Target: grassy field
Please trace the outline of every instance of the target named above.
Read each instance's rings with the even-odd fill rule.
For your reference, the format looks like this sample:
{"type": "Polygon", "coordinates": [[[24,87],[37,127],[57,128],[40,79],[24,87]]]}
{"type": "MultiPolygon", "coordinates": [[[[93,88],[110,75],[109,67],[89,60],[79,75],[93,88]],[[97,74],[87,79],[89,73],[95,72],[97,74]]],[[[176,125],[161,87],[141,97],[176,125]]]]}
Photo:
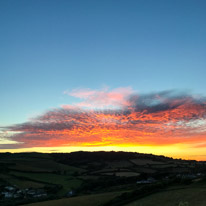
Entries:
{"type": "MultiPolygon", "coordinates": [[[[162,192],[155,193],[146,197],[142,198],[138,200],[125,205],[123,206],[205,206],[206,204],[206,186],[200,185],[191,185],[193,186],[178,187],[174,187],[166,190],[162,192]]],[[[100,206],[104,204],[118,196],[124,192],[108,192],[110,193],[95,194],[91,195],[87,195],[69,198],[63,198],[63,199],[47,201],[38,203],[34,203],[25,205],[26,206],[62,206],[67,206],[65,205],[74,206],[81,206],[79,205],[88,206],[100,206]]]]}
{"type": "Polygon", "coordinates": [[[114,175],[120,177],[133,177],[141,175],[139,173],[131,172],[115,172],[113,173],[101,173],[104,175],[108,175],[113,176],[114,175]]]}
{"type": "Polygon", "coordinates": [[[37,161],[31,160],[17,160],[19,161],[15,161],[15,165],[14,166],[10,166],[9,168],[22,171],[27,171],[40,172],[44,172],[61,171],[66,171],[72,173],[77,171],[77,172],[81,171],[81,169],[70,166],[65,165],[53,162],[52,160],[35,160],[37,161]]]}
{"type": "Polygon", "coordinates": [[[83,169],[67,165],[66,165],[56,162],[48,156],[48,154],[33,153],[29,154],[25,153],[27,154],[16,154],[16,156],[9,155],[3,158],[0,158],[0,163],[4,163],[4,164],[8,165],[9,169],[17,170],[21,171],[36,172],[52,172],[54,171],[65,172],[68,174],[72,174],[75,172],[80,172],[80,173],[85,171],[83,169]]]}
{"type": "Polygon", "coordinates": [[[131,159],[130,161],[135,164],[138,165],[149,165],[147,164],[153,165],[158,164],[158,165],[162,164],[166,164],[164,162],[154,161],[147,159],[131,159]]]}
{"type": "Polygon", "coordinates": [[[12,175],[0,174],[0,179],[2,179],[7,180],[5,181],[12,185],[16,185],[17,187],[21,189],[30,188],[41,188],[45,186],[45,184],[33,181],[20,179],[13,176],[12,175]]]}
{"type": "Polygon", "coordinates": [[[68,206],[66,205],[71,206],[99,206],[107,202],[120,195],[123,192],[112,192],[110,193],[105,193],[99,194],[87,195],[75,197],[59,199],[60,200],[54,200],[37,203],[35,203],[24,205],[27,206],[68,206]]]}
{"type": "Polygon", "coordinates": [[[25,171],[40,172],[45,172],[60,171],[64,171],[71,174],[75,172],[82,172],[85,170],[71,166],[65,165],[58,163],[55,162],[51,160],[47,160],[31,159],[19,159],[17,160],[11,160],[10,163],[14,163],[15,164],[8,167],[11,169],[13,169],[21,171],[25,171]]]}
{"type": "Polygon", "coordinates": [[[0,172],[0,182],[2,179],[2,184],[7,183],[11,185],[14,185],[21,189],[30,188],[42,188],[48,184],[61,185],[62,187],[58,194],[63,195],[71,189],[75,189],[81,185],[82,181],[74,177],[73,174],[76,173],[80,174],[85,171],[84,169],[62,164],[54,161],[50,156],[46,154],[32,153],[24,154],[17,154],[13,155],[9,154],[4,154],[4,157],[0,156],[0,163],[10,172],[0,172]]]}
{"type": "Polygon", "coordinates": [[[161,165],[152,165],[152,168],[156,169],[155,168],[159,169],[168,168],[172,168],[173,166],[173,168],[178,166],[175,164],[163,164],[161,165]]]}
{"type": "Polygon", "coordinates": [[[120,160],[122,161],[118,161],[106,162],[107,166],[107,167],[112,168],[125,168],[133,166],[131,165],[133,164],[129,161],[125,160],[120,160]]]}
{"type": "Polygon", "coordinates": [[[135,171],[138,173],[146,173],[151,174],[156,172],[156,170],[148,168],[142,168],[144,167],[140,168],[135,168],[135,171]]]}
{"type": "Polygon", "coordinates": [[[206,204],[206,186],[198,185],[195,186],[191,186],[184,188],[179,188],[167,190],[165,191],[150,195],[146,197],[133,202],[126,205],[124,206],[181,206],[205,206],[206,204]]]}
{"type": "Polygon", "coordinates": [[[73,177],[68,176],[64,175],[60,175],[47,173],[32,173],[18,172],[14,171],[16,172],[11,172],[11,174],[20,177],[25,177],[30,179],[34,181],[37,181],[51,184],[62,185],[62,190],[60,190],[59,194],[63,194],[69,191],[69,190],[77,188],[81,185],[82,181],[73,177]]]}

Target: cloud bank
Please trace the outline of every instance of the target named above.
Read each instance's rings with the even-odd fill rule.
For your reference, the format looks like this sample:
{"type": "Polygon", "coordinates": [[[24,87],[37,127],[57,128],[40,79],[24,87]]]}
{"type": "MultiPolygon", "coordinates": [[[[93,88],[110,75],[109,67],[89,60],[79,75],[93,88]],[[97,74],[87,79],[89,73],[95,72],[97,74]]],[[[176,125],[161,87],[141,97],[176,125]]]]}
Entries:
{"type": "Polygon", "coordinates": [[[73,105],[64,105],[60,108],[53,109],[27,122],[2,128],[3,131],[8,133],[6,137],[8,141],[14,141],[19,144],[0,144],[1,149],[41,147],[76,146],[93,146],[144,145],[168,145],[182,143],[195,144],[198,148],[198,145],[206,145],[206,101],[205,97],[197,96],[185,93],[179,93],[175,91],[166,91],[147,94],[137,94],[130,88],[119,88],[111,91],[107,88],[102,90],[79,89],[64,93],[82,99],[82,101],[73,105]]]}

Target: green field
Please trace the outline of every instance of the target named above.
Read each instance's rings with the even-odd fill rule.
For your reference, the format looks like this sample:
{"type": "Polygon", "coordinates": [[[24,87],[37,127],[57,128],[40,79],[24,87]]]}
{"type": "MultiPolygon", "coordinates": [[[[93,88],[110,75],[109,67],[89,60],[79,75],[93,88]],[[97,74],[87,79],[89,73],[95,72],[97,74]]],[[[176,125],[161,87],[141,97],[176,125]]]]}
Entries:
{"type": "Polygon", "coordinates": [[[155,165],[158,164],[156,165],[166,164],[163,162],[150,160],[148,159],[131,159],[130,161],[136,165],[142,165],[142,166],[150,164],[151,165],[155,165]]]}
{"type": "Polygon", "coordinates": [[[9,167],[9,168],[21,171],[25,171],[40,172],[45,172],[60,171],[64,171],[71,174],[75,172],[79,172],[83,171],[82,169],[70,166],[57,163],[51,160],[16,160],[15,163],[16,164],[9,167]]]}
{"type": "Polygon", "coordinates": [[[0,179],[2,179],[7,180],[5,181],[12,185],[16,185],[17,187],[21,189],[32,188],[41,188],[45,186],[45,184],[41,183],[35,181],[27,180],[20,179],[14,176],[6,174],[0,174],[0,179]]]}
{"type": "Polygon", "coordinates": [[[112,192],[110,193],[106,193],[89,195],[79,196],[77,197],[65,198],[57,200],[46,201],[38,203],[34,203],[25,205],[26,206],[68,206],[99,206],[113,199],[121,194],[123,192],[112,192]]]}
{"type": "Polygon", "coordinates": [[[108,168],[127,168],[132,166],[133,165],[130,161],[126,160],[128,161],[124,160],[120,160],[122,161],[116,161],[108,162],[110,161],[106,162],[108,168]]]}
{"type": "Polygon", "coordinates": [[[133,177],[141,175],[139,173],[131,172],[115,172],[113,173],[103,173],[101,174],[112,176],[114,175],[120,177],[133,177]]]}
{"type": "MultiPolygon", "coordinates": [[[[123,206],[206,206],[206,185],[201,185],[193,184],[189,186],[179,187],[172,187],[164,191],[152,194],[123,206]]],[[[59,199],[60,200],[54,200],[37,203],[28,204],[24,206],[67,206],[65,205],[72,206],[81,206],[79,205],[88,206],[99,206],[103,205],[118,196],[124,192],[109,192],[111,193],[106,193],[89,195],[85,195],[76,197],[59,199]]],[[[117,204],[122,206],[122,203],[117,204]]]]}
{"type": "Polygon", "coordinates": [[[184,188],[175,188],[161,192],[156,193],[145,197],[133,202],[126,205],[124,206],[181,206],[205,206],[206,204],[206,186],[198,185],[200,186],[194,185],[196,186],[192,185],[191,186],[184,188]]]}
{"type": "Polygon", "coordinates": [[[21,189],[30,188],[42,188],[49,184],[57,185],[61,185],[62,187],[58,193],[59,195],[63,195],[67,192],[72,189],[78,188],[81,184],[83,180],[76,179],[72,174],[76,173],[80,174],[86,170],[82,170],[84,169],[62,164],[54,161],[46,154],[42,154],[34,153],[29,154],[25,153],[27,154],[6,155],[0,158],[0,163],[4,165],[5,168],[8,167],[9,172],[0,173],[0,180],[2,180],[2,184],[6,182],[11,185],[14,185],[21,189]]]}
{"type": "Polygon", "coordinates": [[[60,191],[59,194],[64,194],[69,191],[69,190],[78,188],[81,185],[82,181],[73,177],[64,175],[60,175],[48,173],[32,173],[18,172],[14,171],[10,173],[18,177],[27,178],[30,180],[36,181],[39,182],[51,184],[60,185],[63,187],[60,191]]]}
{"type": "Polygon", "coordinates": [[[76,172],[80,173],[85,171],[83,169],[67,165],[56,162],[47,154],[36,153],[26,154],[28,153],[24,154],[16,154],[15,156],[11,155],[5,156],[7,157],[0,158],[0,163],[3,163],[7,165],[9,169],[14,170],[32,172],[52,172],[56,171],[57,172],[61,172],[69,174],[74,174],[72,173],[76,172]]]}

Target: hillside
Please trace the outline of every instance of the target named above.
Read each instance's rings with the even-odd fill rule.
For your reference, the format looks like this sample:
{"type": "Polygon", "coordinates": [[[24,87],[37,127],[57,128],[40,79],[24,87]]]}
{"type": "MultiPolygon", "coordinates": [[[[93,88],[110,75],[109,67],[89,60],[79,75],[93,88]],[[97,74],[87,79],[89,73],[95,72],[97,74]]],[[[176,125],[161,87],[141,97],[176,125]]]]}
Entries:
{"type": "Polygon", "coordinates": [[[168,206],[206,206],[206,199],[205,195],[206,191],[206,184],[192,184],[188,186],[181,186],[172,187],[158,191],[141,198],[137,198],[134,202],[126,198],[126,193],[120,192],[114,192],[97,194],[89,195],[84,195],[76,197],[66,198],[61,199],[57,200],[52,200],[39,203],[35,203],[24,205],[27,206],[63,206],[67,205],[72,206],[77,206],[81,205],[88,206],[106,206],[110,205],[138,206],[157,206],[161,205],[168,206]],[[122,196],[125,199],[122,201],[120,201],[122,196]],[[128,201],[131,203],[124,203],[128,201]]]}
{"type": "Polygon", "coordinates": [[[206,173],[206,163],[202,162],[168,158],[168,157],[145,154],[126,152],[75,152],[71,153],[53,153],[49,154],[37,153],[18,153],[14,154],[8,153],[0,153],[0,205],[18,205],[48,200],[59,199],[66,197],[70,200],[78,202],[80,197],[85,197],[89,201],[91,196],[87,195],[102,195],[103,199],[101,204],[116,205],[121,205],[122,195],[123,199],[127,200],[125,204],[135,204],[136,199],[153,193],[157,190],[165,191],[172,186],[179,187],[185,187],[186,184],[192,185],[196,182],[203,181],[206,173]]]}

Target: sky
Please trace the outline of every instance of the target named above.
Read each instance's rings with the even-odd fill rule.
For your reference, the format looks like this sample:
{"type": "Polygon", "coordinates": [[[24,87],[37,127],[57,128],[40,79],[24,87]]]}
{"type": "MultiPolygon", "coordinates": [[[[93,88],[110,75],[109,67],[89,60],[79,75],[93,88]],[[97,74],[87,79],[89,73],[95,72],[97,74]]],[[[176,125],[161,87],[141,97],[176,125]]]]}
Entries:
{"type": "Polygon", "coordinates": [[[202,0],[107,0],[103,1],[93,0],[17,0],[2,0],[0,4],[0,127],[0,152],[42,151],[47,152],[67,152],[79,150],[95,151],[100,150],[110,151],[111,150],[132,151],[157,154],[187,159],[206,160],[206,86],[205,82],[206,72],[206,2],[202,0]]]}

